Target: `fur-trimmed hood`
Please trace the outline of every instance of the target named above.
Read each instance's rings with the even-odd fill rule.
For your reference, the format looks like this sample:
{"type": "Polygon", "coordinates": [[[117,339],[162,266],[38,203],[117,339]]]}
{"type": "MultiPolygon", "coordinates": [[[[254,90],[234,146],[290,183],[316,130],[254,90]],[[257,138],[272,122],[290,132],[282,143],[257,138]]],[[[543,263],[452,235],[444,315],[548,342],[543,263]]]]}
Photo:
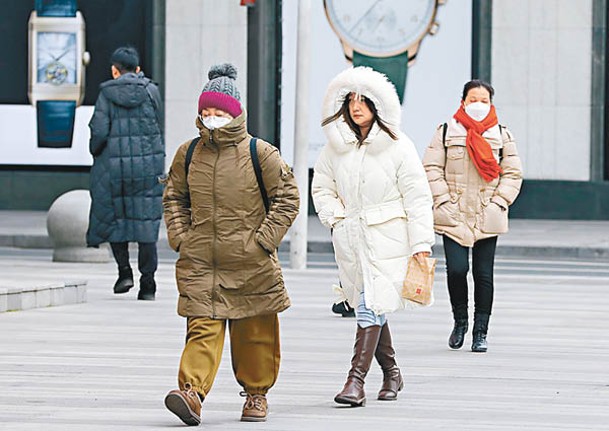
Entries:
{"type": "MultiPolygon", "coordinates": [[[[340,108],[346,96],[352,92],[369,98],[375,105],[379,116],[396,135],[400,135],[401,114],[401,105],[394,85],[388,80],[386,76],[368,67],[359,66],[346,69],[335,77],[329,84],[324,100],[322,110],[322,120],[335,114],[340,108]]],[[[340,118],[322,128],[330,144],[338,150],[345,144],[349,145],[357,142],[355,135],[343,119],[340,118]]],[[[380,134],[387,136],[375,123],[364,143],[370,143],[380,134]]]]}

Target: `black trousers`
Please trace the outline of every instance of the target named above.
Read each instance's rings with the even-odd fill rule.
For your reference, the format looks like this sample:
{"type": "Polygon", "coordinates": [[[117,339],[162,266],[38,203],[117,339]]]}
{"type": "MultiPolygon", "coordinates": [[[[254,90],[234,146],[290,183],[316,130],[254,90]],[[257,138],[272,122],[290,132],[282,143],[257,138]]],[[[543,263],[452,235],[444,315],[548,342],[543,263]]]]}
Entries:
{"type": "MultiPolygon", "coordinates": [[[[153,276],[157,269],[158,263],[156,243],[138,243],[138,268],[142,276],[153,276]]],[[[113,254],[119,268],[130,266],[128,244],[127,242],[121,242],[119,243],[110,243],[113,254]]]]}
{"type": "MultiPolygon", "coordinates": [[[[468,307],[468,292],[467,275],[469,271],[469,247],[464,247],[444,234],[443,241],[446,261],[448,289],[453,313],[455,318],[466,318],[468,307]]],[[[474,284],[474,303],[475,314],[491,314],[492,309],[494,288],[493,272],[497,236],[481,240],[474,243],[472,254],[472,260],[474,284]]]]}

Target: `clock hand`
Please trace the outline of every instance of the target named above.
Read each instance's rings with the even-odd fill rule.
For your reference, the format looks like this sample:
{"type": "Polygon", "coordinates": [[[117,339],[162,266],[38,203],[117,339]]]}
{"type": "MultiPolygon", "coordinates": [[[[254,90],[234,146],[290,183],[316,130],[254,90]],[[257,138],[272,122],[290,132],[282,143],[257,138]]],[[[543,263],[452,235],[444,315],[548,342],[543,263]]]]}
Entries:
{"type": "Polygon", "coordinates": [[[45,52],[54,60],[52,61],[57,61],[57,60],[49,50],[45,49],[44,48],[44,52],[45,52]]]}
{"type": "Polygon", "coordinates": [[[65,51],[58,57],[54,59],[56,60],[54,61],[59,61],[59,59],[60,59],[65,55],[70,52],[70,49],[69,49],[65,51]]]}
{"type": "Polygon", "coordinates": [[[381,0],[377,0],[377,1],[372,4],[372,5],[362,16],[349,31],[350,34],[362,21],[375,7],[381,0]]]}
{"type": "Polygon", "coordinates": [[[386,15],[383,15],[377,22],[373,28],[369,31],[373,32],[377,29],[384,19],[385,19],[386,15]]]}

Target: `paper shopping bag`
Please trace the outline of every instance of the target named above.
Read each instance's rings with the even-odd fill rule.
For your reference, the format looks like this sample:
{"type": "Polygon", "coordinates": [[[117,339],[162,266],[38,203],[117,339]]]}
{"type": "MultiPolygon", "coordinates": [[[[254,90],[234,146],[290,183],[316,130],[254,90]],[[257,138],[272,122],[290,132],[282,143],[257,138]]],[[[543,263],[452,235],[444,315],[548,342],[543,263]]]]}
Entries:
{"type": "Polygon", "coordinates": [[[403,283],[402,297],[410,301],[424,305],[430,305],[432,302],[432,292],[435,270],[437,259],[433,258],[425,258],[423,265],[416,259],[411,256],[408,261],[407,271],[405,279],[403,283]]]}

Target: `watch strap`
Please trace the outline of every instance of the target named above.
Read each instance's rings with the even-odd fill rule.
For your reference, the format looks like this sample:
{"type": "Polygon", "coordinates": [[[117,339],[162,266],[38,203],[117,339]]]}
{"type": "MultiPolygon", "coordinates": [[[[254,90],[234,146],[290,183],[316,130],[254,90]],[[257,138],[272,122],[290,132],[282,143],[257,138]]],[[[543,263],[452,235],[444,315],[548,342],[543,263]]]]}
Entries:
{"type": "Polygon", "coordinates": [[[76,101],[37,101],[37,108],[38,147],[49,148],[69,148],[71,147],[75,116],[76,106],[76,101]]]}
{"type": "Polygon", "coordinates": [[[72,17],[76,16],[77,2],[76,0],[35,0],[35,9],[38,17],[72,17]]]}
{"type": "Polygon", "coordinates": [[[389,80],[393,83],[396,89],[400,102],[403,103],[408,67],[408,60],[409,62],[408,51],[395,56],[387,57],[371,57],[355,51],[353,53],[353,66],[368,66],[381,73],[385,74],[389,80]]]}

